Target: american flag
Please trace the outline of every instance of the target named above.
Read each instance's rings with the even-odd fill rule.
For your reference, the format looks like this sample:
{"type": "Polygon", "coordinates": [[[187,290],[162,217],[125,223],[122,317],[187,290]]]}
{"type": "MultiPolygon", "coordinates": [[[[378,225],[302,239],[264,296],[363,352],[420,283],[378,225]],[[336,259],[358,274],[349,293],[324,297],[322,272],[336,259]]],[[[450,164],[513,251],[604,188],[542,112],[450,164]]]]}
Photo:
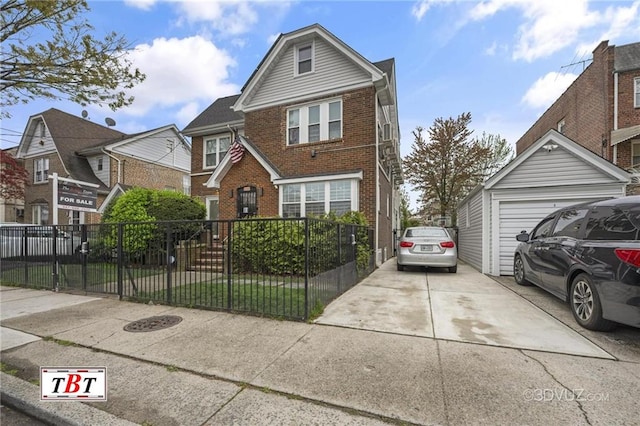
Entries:
{"type": "Polygon", "coordinates": [[[240,161],[242,158],[245,150],[240,141],[240,136],[236,133],[235,137],[234,142],[229,151],[232,163],[234,164],[240,161]]]}

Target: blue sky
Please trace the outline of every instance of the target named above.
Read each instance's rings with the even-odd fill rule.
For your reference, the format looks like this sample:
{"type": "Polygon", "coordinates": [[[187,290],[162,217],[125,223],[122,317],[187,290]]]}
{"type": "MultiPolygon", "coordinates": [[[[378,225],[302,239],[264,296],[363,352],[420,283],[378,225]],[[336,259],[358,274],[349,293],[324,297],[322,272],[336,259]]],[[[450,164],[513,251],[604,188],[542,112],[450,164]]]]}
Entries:
{"type": "MultiPolygon", "coordinates": [[[[513,144],[572,82],[588,63],[592,51],[601,40],[609,40],[610,45],[622,45],[640,41],[640,1],[537,0],[533,1],[503,0],[473,1],[439,0],[402,1],[166,1],[152,0],[90,1],[88,19],[99,35],[112,30],[123,34],[131,44],[130,60],[147,75],[147,80],[132,91],[137,100],[132,106],[115,112],[94,106],[87,107],[90,120],[103,124],[106,117],[115,118],[117,130],[133,133],[173,123],[182,129],[217,97],[238,93],[278,35],[318,22],[372,62],[394,57],[396,62],[402,156],[409,153],[413,142],[412,131],[417,126],[430,127],[435,118],[456,116],[464,112],[472,113],[471,127],[478,136],[484,132],[499,134],[513,144]]],[[[35,101],[9,109],[12,118],[1,121],[0,147],[6,148],[16,145],[29,117],[52,107],[80,116],[83,107],[66,102],[35,101]]]]}

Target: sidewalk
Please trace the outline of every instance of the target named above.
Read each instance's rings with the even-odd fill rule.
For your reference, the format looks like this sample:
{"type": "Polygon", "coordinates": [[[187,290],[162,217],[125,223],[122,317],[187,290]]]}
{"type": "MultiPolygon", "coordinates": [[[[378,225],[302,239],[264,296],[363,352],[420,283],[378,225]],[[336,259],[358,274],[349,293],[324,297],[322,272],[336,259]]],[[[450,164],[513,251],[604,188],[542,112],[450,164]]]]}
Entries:
{"type": "MultiPolygon", "coordinates": [[[[2,397],[22,401],[29,411],[57,424],[102,424],[193,425],[276,425],[478,424],[619,424],[637,417],[636,403],[631,396],[637,393],[640,375],[637,363],[446,340],[420,335],[399,334],[386,330],[374,331],[338,326],[281,321],[209,311],[122,302],[116,300],[83,298],[84,303],[3,319],[2,326],[34,336],[35,341],[2,351],[2,363],[16,369],[15,377],[2,373],[2,397]],[[90,404],[39,402],[39,386],[27,382],[38,378],[39,366],[107,366],[108,402],[90,404]],[[542,403],[527,398],[528,392],[539,389],[575,389],[579,387],[591,395],[608,394],[609,402],[565,400],[542,403]],[[131,322],[157,315],[179,315],[183,321],[163,330],[132,333],[122,329],[131,322]]],[[[348,298],[361,286],[374,286],[371,281],[388,282],[394,263],[389,261],[367,279],[343,296],[348,303],[358,303],[348,298]]],[[[409,287],[429,273],[417,272],[401,275],[409,287]]],[[[1,288],[4,315],[7,293],[23,290],[1,288]]],[[[56,300],[70,295],[46,292],[45,299],[56,300]]],[[[422,294],[417,300],[426,301],[430,296],[422,294]]],[[[468,279],[487,278],[478,273],[468,279]]],[[[426,320],[432,312],[417,315],[426,320]]]]}

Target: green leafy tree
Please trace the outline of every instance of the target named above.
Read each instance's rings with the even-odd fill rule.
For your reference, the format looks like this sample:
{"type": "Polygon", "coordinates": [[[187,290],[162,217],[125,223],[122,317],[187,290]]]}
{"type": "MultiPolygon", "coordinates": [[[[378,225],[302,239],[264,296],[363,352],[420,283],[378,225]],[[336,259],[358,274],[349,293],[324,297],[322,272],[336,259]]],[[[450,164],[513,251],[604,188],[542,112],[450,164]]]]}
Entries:
{"type": "Polygon", "coordinates": [[[401,191],[401,202],[400,206],[401,218],[401,226],[403,230],[409,227],[416,226],[420,226],[420,220],[412,217],[413,215],[409,207],[409,195],[403,188],[401,191]]]}
{"type": "Polygon", "coordinates": [[[491,155],[490,149],[480,144],[477,140],[471,139],[472,131],[468,128],[472,118],[470,113],[464,113],[455,118],[437,118],[428,130],[429,140],[425,139],[422,127],[418,127],[413,131],[414,139],[411,152],[403,161],[405,175],[410,183],[428,199],[436,200],[438,204],[440,215],[445,217],[449,212],[454,226],[456,222],[456,205],[467,193],[472,182],[480,182],[483,176],[477,165],[491,155]]]}
{"type": "Polygon", "coordinates": [[[94,29],[81,15],[89,10],[86,0],[3,0],[0,4],[0,41],[2,48],[0,55],[0,88],[2,112],[0,116],[10,117],[7,107],[21,102],[26,103],[37,98],[66,99],[79,104],[106,104],[113,110],[133,103],[133,97],[127,96],[125,91],[144,80],[145,76],[125,57],[129,46],[125,38],[112,31],[101,40],[93,36],[94,29]]]}
{"type": "MultiPolygon", "coordinates": [[[[499,134],[491,134],[483,132],[482,136],[476,140],[479,145],[489,150],[489,154],[485,157],[479,160],[476,164],[483,181],[490,177],[497,172],[514,158],[515,156],[513,149],[506,139],[502,138],[499,134]]],[[[476,184],[482,182],[475,182],[476,184]]]]}

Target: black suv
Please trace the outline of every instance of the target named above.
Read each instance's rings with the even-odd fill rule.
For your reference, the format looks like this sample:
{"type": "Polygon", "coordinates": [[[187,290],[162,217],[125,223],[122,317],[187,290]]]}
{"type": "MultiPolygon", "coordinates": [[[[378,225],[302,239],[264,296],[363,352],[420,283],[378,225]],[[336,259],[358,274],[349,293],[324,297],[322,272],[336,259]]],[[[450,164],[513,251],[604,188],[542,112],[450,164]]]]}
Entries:
{"type": "Polygon", "coordinates": [[[612,329],[617,322],[640,328],[640,195],[579,204],[558,210],[541,221],[529,235],[524,231],[516,237],[520,243],[516,250],[514,260],[514,280],[521,285],[534,284],[569,303],[575,320],[586,329],[603,331],[612,329]]]}

